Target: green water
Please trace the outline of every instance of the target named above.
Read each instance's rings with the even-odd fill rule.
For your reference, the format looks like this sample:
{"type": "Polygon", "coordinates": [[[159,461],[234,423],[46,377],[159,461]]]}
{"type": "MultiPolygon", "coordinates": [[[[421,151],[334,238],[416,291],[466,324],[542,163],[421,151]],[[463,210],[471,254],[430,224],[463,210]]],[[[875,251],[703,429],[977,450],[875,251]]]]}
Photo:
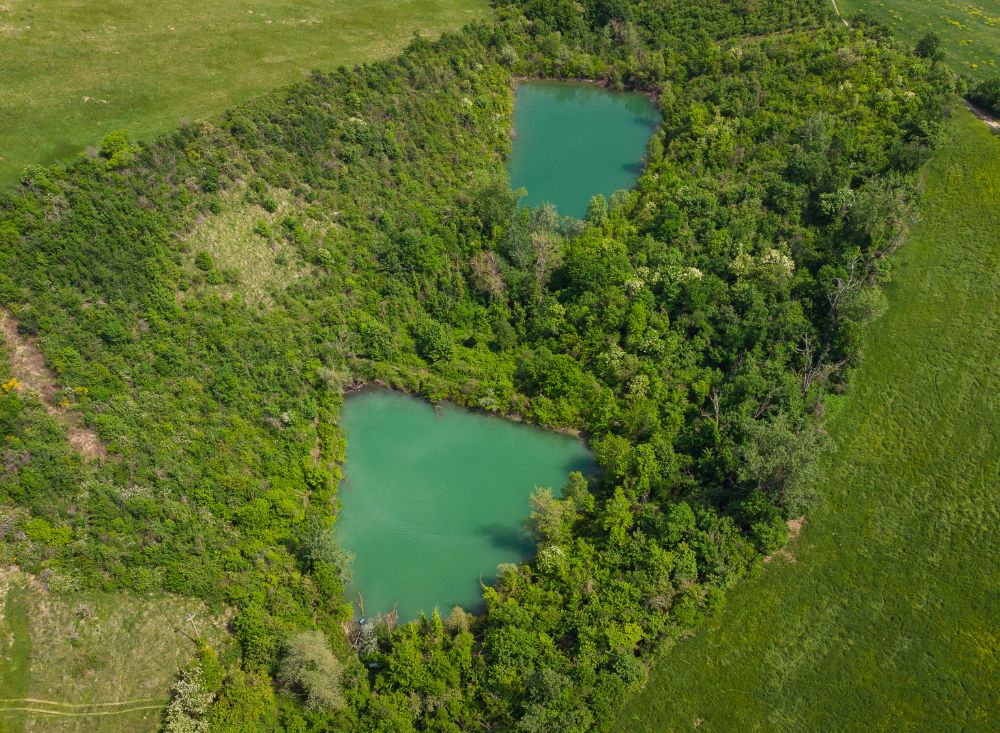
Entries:
{"type": "Polygon", "coordinates": [[[346,480],[339,489],[343,508],[338,523],[340,544],[354,554],[352,600],[361,592],[368,617],[396,608],[402,621],[439,608],[444,616],[456,604],[475,611],[481,600],[480,580],[493,582],[497,563],[527,560],[534,548],[522,525],[529,512],[528,499],[536,484],[562,490],[570,471],[591,469],[590,455],[581,440],[446,405],[436,408],[426,401],[382,389],[347,398],[341,415],[347,438],[346,480]]]}
{"type": "Polygon", "coordinates": [[[609,197],[615,190],[631,188],[640,173],[647,140],[660,121],[658,112],[647,96],[637,93],[611,92],[591,84],[558,82],[522,82],[517,85],[515,94],[513,147],[507,165],[512,188],[524,187],[528,192],[522,204],[534,206],[547,202],[553,203],[561,215],[582,217],[592,196],[602,194],[609,197]]]}

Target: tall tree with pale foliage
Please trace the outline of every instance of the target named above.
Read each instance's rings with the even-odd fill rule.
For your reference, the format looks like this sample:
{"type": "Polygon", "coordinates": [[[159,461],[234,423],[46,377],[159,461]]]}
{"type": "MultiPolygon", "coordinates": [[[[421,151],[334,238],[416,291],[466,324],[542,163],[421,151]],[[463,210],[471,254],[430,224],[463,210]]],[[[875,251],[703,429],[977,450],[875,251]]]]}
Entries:
{"type": "Polygon", "coordinates": [[[279,680],[288,688],[304,696],[306,707],[316,711],[330,711],[343,708],[345,704],[341,687],[343,666],[333,653],[325,636],[319,631],[307,631],[295,635],[287,642],[286,651],[280,667],[279,680]]]}

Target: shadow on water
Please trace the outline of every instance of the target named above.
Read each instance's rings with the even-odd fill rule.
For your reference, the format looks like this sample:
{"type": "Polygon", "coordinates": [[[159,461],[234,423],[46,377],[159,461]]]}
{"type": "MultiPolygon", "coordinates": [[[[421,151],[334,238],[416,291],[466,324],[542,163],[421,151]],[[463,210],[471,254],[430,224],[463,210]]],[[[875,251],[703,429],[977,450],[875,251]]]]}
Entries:
{"type": "Polygon", "coordinates": [[[529,557],[534,553],[535,545],[530,536],[523,529],[498,524],[482,525],[477,531],[487,538],[492,546],[498,549],[518,554],[522,557],[529,557]]]}
{"type": "Polygon", "coordinates": [[[582,101],[586,102],[590,97],[589,95],[593,93],[593,86],[586,83],[569,83],[557,81],[550,81],[546,82],[534,82],[534,85],[546,88],[548,92],[560,103],[566,103],[582,101]]]}
{"type": "MultiPolygon", "coordinates": [[[[597,463],[591,458],[587,457],[575,458],[566,461],[562,468],[567,480],[570,473],[575,472],[580,472],[583,476],[589,480],[596,478],[598,471],[597,463]]],[[[563,487],[552,486],[553,489],[562,489],[563,487]]]]}

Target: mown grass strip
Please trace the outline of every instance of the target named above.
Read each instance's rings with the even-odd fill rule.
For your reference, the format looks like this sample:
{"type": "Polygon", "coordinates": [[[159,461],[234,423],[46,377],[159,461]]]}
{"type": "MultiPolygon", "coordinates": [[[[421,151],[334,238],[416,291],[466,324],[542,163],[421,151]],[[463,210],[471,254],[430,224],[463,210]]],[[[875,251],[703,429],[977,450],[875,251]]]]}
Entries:
{"type": "Polygon", "coordinates": [[[160,704],[113,710],[99,711],[58,711],[41,708],[26,707],[8,708],[0,708],[0,714],[10,712],[19,712],[48,715],[63,717],[93,717],[117,715],[139,712],[150,710],[158,710],[166,707],[166,702],[160,704]]]}
{"type": "Polygon", "coordinates": [[[31,698],[22,698],[18,699],[0,699],[0,705],[30,703],[50,706],[65,707],[106,707],[119,706],[142,703],[151,703],[155,702],[159,703],[166,704],[166,701],[160,698],[142,698],[117,702],[97,703],[70,703],[31,698]]]}

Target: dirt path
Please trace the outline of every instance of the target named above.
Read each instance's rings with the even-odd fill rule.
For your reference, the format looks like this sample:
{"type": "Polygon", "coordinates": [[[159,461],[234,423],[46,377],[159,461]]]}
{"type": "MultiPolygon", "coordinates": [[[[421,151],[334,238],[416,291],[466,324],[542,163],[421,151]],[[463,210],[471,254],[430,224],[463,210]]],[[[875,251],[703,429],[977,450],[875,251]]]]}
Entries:
{"type": "Polygon", "coordinates": [[[8,311],[0,308],[0,335],[5,343],[13,375],[19,382],[18,388],[27,389],[39,397],[49,414],[61,420],[67,428],[69,441],[80,454],[89,459],[104,459],[107,455],[107,450],[94,431],[81,425],[77,414],[67,410],[59,401],[59,388],[55,373],[50,369],[36,343],[18,332],[17,321],[8,311]]]}
{"type": "Polygon", "coordinates": [[[140,698],[115,702],[93,703],[70,703],[31,698],[14,698],[10,699],[0,699],[0,705],[7,704],[38,704],[51,707],[84,708],[95,708],[116,707],[139,704],[144,704],[159,703],[166,704],[166,701],[159,698],[140,698]]]}
{"type": "Polygon", "coordinates": [[[1000,121],[989,114],[989,113],[966,100],[965,103],[967,107],[972,113],[976,117],[992,129],[995,133],[1000,134],[1000,121]]]}
{"type": "Polygon", "coordinates": [[[837,0],[831,0],[835,11],[837,15],[846,27],[850,27],[848,21],[844,17],[841,12],[837,3],[837,0]]]}

